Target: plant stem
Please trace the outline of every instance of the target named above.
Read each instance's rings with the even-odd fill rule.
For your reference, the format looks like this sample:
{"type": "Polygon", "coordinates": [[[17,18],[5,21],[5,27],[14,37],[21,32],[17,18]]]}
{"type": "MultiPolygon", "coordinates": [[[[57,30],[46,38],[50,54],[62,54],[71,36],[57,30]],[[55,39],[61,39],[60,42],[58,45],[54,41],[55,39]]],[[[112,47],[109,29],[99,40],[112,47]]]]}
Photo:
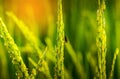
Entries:
{"type": "Polygon", "coordinates": [[[4,40],[4,44],[8,51],[10,55],[11,60],[12,58],[12,62],[16,67],[17,71],[16,76],[17,74],[18,78],[24,77],[22,78],[29,79],[29,76],[28,71],[25,64],[24,65],[24,61],[23,61],[21,56],[20,51],[12,38],[8,32],[8,31],[5,25],[2,21],[2,19],[0,19],[0,35],[3,40],[4,40]]]}
{"type": "Polygon", "coordinates": [[[105,4],[104,0],[101,2],[99,1],[101,0],[98,0],[98,3],[99,7],[97,11],[97,22],[98,26],[97,29],[97,33],[96,42],[98,50],[98,63],[99,75],[99,79],[106,79],[106,39],[105,24],[105,20],[104,16],[105,4]]]}
{"type": "Polygon", "coordinates": [[[55,73],[55,79],[64,79],[64,26],[63,19],[62,6],[62,0],[58,0],[58,16],[57,29],[57,40],[56,53],[56,60],[55,73]]]}

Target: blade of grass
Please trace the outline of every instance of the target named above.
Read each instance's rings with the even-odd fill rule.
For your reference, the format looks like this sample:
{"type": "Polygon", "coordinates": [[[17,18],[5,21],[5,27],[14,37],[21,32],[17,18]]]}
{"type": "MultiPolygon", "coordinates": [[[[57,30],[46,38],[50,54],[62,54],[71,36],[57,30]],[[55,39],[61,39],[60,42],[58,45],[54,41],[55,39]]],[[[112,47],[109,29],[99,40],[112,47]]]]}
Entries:
{"type": "Polygon", "coordinates": [[[78,64],[78,60],[74,50],[71,45],[70,42],[66,42],[68,43],[65,43],[65,46],[68,52],[68,53],[71,57],[75,65],[77,72],[81,75],[79,75],[81,79],[86,79],[85,76],[85,72],[83,67],[79,62],[78,64]]]}
{"type": "Polygon", "coordinates": [[[119,49],[117,48],[114,54],[114,56],[112,64],[112,68],[110,74],[109,79],[112,79],[114,71],[114,69],[116,58],[119,53],[119,49]]]}
{"type": "MultiPolygon", "coordinates": [[[[0,74],[0,78],[5,79],[9,79],[8,70],[8,66],[7,61],[8,63],[5,51],[3,50],[3,46],[0,45],[0,70],[1,70],[0,74]]],[[[0,43],[1,45],[1,41],[0,43]]]]}
{"type": "MultiPolygon", "coordinates": [[[[38,53],[39,59],[42,54],[42,52],[39,48],[39,44],[38,46],[39,43],[38,40],[33,34],[22,21],[17,18],[13,13],[9,12],[5,13],[16,23],[18,27],[21,31],[27,40],[36,51],[38,53]]],[[[41,49],[43,47],[44,47],[42,43],[40,42],[41,49]]]]}

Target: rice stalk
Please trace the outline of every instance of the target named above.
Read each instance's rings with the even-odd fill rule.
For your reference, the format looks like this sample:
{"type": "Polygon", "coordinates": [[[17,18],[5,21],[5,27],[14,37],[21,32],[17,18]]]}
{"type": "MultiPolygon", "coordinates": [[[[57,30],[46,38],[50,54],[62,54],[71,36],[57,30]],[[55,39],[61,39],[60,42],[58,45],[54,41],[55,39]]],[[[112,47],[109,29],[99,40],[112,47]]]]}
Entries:
{"type": "MultiPolygon", "coordinates": [[[[7,12],[7,15],[12,18],[11,18],[17,25],[27,40],[36,51],[39,57],[39,60],[38,60],[38,65],[37,65],[37,68],[41,69],[43,67],[47,70],[47,72],[45,71],[43,73],[48,73],[47,75],[49,75],[49,79],[52,77],[50,76],[50,71],[49,71],[49,68],[48,65],[46,64],[46,61],[43,59],[43,57],[42,57],[44,53],[42,53],[42,50],[39,47],[37,38],[32,34],[32,32],[30,32],[30,30],[27,28],[27,26],[20,20],[13,13],[7,12]],[[25,29],[23,30],[23,29],[25,29]],[[45,67],[45,66],[47,66],[45,67]],[[37,40],[37,41],[36,41],[37,40]],[[43,62],[44,62],[44,63],[43,62]],[[45,64],[45,65],[44,64],[45,64]],[[47,69],[46,68],[47,68],[47,69]]],[[[45,46],[40,42],[40,45],[42,45],[40,46],[42,49],[45,46]]],[[[46,75],[46,74],[45,75],[46,75]]]]}
{"type": "Polygon", "coordinates": [[[58,13],[57,17],[58,15],[57,20],[58,18],[57,25],[57,39],[56,52],[56,58],[55,71],[54,79],[64,79],[64,26],[63,19],[62,6],[62,0],[58,0],[58,13]]]}
{"type": "Polygon", "coordinates": [[[37,72],[40,71],[38,72],[43,72],[43,75],[44,73],[47,77],[47,79],[52,79],[52,78],[49,71],[48,64],[44,61],[39,63],[43,64],[43,67],[40,68],[37,63],[35,63],[33,59],[29,58],[28,58],[30,62],[31,62],[34,67],[30,76],[31,76],[32,79],[35,77],[37,72]]]}
{"type": "Polygon", "coordinates": [[[28,59],[30,62],[34,67],[32,70],[31,75],[30,73],[30,78],[33,79],[35,79],[36,75],[36,71],[37,73],[36,69],[37,65],[30,57],[28,59]]]}
{"type": "MultiPolygon", "coordinates": [[[[39,48],[39,45],[37,44],[39,44],[37,39],[33,34],[22,21],[17,18],[13,13],[9,12],[7,12],[7,14],[17,25],[20,30],[23,34],[27,40],[36,51],[38,53],[39,59],[42,54],[42,52],[39,48]]],[[[43,45],[40,41],[41,48],[43,45]]]]}
{"type": "Polygon", "coordinates": [[[99,7],[97,11],[97,25],[98,23],[97,28],[97,34],[96,41],[98,52],[98,67],[99,75],[99,79],[106,79],[106,39],[105,24],[104,12],[105,10],[105,1],[104,0],[100,1],[102,0],[98,0],[98,3],[99,7]]]}
{"type": "Polygon", "coordinates": [[[119,53],[119,49],[117,48],[114,54],[112,65],[112,66],[110,74],[109,79],[112,79],[114,71],[114,69],[116,58],[119,53]]]}
{"type": "Polygon", "coordinates": [[[0,19],[0,36],[4,41],[4,45],[7,49],[9,54],[10,54],[10,58],[12,59],[12,62],[16,68],[17,69],[16,74],[18,78],[19,79],[22,77],[26,79],[31,79],[29,78],[28,69],[26,67],[26,65],[25,65],[23,60],[22,59],[20,52],[20,51],[15,43],[13,39],[8,32],[7,28],[6,27],[1,18],[0,19]]]}

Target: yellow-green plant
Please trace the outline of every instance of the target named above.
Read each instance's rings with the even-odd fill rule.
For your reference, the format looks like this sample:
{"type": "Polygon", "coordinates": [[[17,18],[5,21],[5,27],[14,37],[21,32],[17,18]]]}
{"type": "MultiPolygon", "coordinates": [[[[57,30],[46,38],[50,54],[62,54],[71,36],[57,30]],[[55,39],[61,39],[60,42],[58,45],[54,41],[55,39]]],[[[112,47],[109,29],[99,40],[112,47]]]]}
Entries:
{"type": "Polygon", "coordinates": [[[35,68],[33,68],[31,73],[30,78],[33,79],[37,76],[36,75],[37,70],[36,72],[37,64],[29,57],[28,59],[30,62],[35,68]]]}
{"type": "MultiPolygon", "coordinates": [[[[23,22],[16,17],[13,13],[9,12],[5,13],[16,23],[18,27],[25,37],[30,44],[35,50],[38,54],[39,57],[39,59],[42,54],[42,52],[39,48],[39,44],[38,46],[39,43],[38,40],[28,28],[24,23],[25,22],[23,22]],[[24,29],[24,30],[23,31],[23,29],[24,29]]],[[[40,41],[40,45],[42,48],[43,45],[40,41]]]]}
{"type": "Polygon", "coordinates": [[[55,74],[54,78],[57,79],[64,79],[64,26],[63,19],[62,6],[62,0],[58,0],[58,15],[57,19],[58,17],[57,26],[57,39],[56,52],[56,61],[55,70],[55,74]]]}
{"type": "MultiPolygon", "coordinates": [[[[2,53],[4,52],[3,47],[4,46],[0,45],[0,49],[1,47],[0,52],[0,62],[1,60],[0,65],[1,63],[0,67],[1,65],[2,69],[0,69],[2,73],[1,74],[1,78],[6,79],[10,78],[9,77],[8,75],[8,71],[7,68],[8,70],[7,66],[8,68],[7,64],[6,53],[2,53]]],[[[1,40],[0,43],[1,45],[1,40]]]]}
{"type": "MultiPolygon", "coordinates": [[[[97,12],[97,25],[98,23],[97,27],[98,25],[97,30],[97,34],[96,41],[98,52],[98,61],[97,76],[98,78],[96,79],[106,79],[107,75],[106,77],[106,48],[107,50],[106,45],[106,36],[105,25],[105,21],[104,12],[106,7],[105,2],[105,0],[98,0],[98,4],[99,6],[97,12]]],[[[114,55],[112,66],[112,70],[111,70],[109,79],[111,79],[112,76],[114,71],[114,67],[117,54],[118,56],[119,49],[116,49],[116,53],[114,55]]]]}
{"type": "Polygon", "coordinates": [[[28,68],[27,70],[25,63],[24,65],[24,61],[23,61],[21,56],[20,51],[12,38],[8,32],[8,31],[5,25],[2,21],[2,19],[0,19],[0,36],[4,41],[4,45],[7,49],[9,54],[10,54],[10,58],[12,59],[12,63],[15,65],[17,70],[16,74],[18,78],[18,79],[22,77],[26,79],[29,79],[28,68]]]}
{"type": "MultiPolygon", "coordinates": [[[[76,69],[79,74],[80,78],[83,79],[86,77],[84,69],[82,65],[80,64],[82,63],[78,63],[78,59],[76,53],[72,47],[72,46],[68,40],[66,44],[65,42],[65,48],[67,49],[68,53],[71,57],[73,62],[74,62],[76,69]]],[[[82,57],[82,56],[81,55],[81,57],[82,57]]]]}
{"type": "Polygon", "coordinates": [[[99,75],[99,79],[106,79],[106,39],[105,24],[104,12],[105,8],[105,1],[104,0],[100,1],[102,0],[98,0],[98,3],[99,7],[97,11],[97,25],[98,23],[97,32],[97,36],[96,40],[98,51],[98,65],[99,75]]]}
{"type": "Polygon", "coordinates": [[[7,14],[10,18],[11,16],[11,18],[17,25],[27,40],[35,50],[37,53],[39,58],[38,63],[36,68],[35,66],[36,70],[42,71],[47,77],[48,76],[49,79],[51,79],[52,78],[50,74],[49,68],[46,61],[42,58],[44,58],[43,56],[44,52],[43,54],[41,49],[42,49],[43,48],[44,48],[43,44],[40,42],[41,47],[40,45],[41,48],[40,50],[39,45],[38,42],[39,44],[38,40],[33,34],[22,21],[17,18],[13,13],[7,12],[7,14]],[[42,70],[41,69],[42,67],[42,70]]]}
{"type": "Polygon", "coordinates": [[[119,49],[117,48],[114,54],[112,65],[110,74],[109,79],[112,79],[114,71],[114,69],[116,58],[119,52],[119,49]]]}

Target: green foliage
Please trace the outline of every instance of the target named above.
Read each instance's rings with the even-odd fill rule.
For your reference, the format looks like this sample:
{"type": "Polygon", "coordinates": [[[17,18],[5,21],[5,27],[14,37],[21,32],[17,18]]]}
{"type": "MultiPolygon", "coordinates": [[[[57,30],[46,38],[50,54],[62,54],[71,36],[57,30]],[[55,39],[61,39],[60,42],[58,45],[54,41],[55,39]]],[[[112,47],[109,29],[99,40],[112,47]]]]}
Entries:
{"type": "MultiPolygon", "coordinates": [[[[105,2],[104,0],[100,1],[102,0],[98,0],[98,3],[99,7],[97,11],[97,22],[98,26],[97,29],[97,33],[96,42],[98,50],[98,65],[97,74],[98,72],[97,78],[100,79],[106,79],[107,75],[106,74],[106,49],[107,51],[106,44],[106,36],[105,25],[105,21],[104,12],[106,7],[105,2]]],[[[113,60],[112,69],[110,74],[110,78],[111,78],[113,74],[112,74],[114,70],[114,67],[117,54],[118,56],[119,49],[116,49],[116,54],[115,52],[113,60]]]]}
{"type": "MultiPolygon", "coordinates": [[[[94,79],[110,79],[114,79],[119,78],[119,67],[120,63],[118,60],[116,64],[117,56],[117,54],[119,59],[120,58],[119,53],[119,48],[116,49],[112,60],[111,48],[112,49],[116,48],[115,46],[116,40],[113,40],[117,37],[117,42],[119,41],[119,37],[113,35],[115,34],[115,30],[108,23],[109,21],[108,17],[112,17],[108,14],[106,16],[106,12],[109,10],[107,6],[111,6],[108,0],[108,4],[105,4],[105,0],[99,0],[97,1],[93,0],[89,2],[87,1],[89,0],[57,0],[58,4],[57,13],[57,18],[54,19],[55,23],[53,21],[53,17],[51,23],[45,24],[50,27],[48,31],[49,35],[44,37],[46,38],[41,38],[38,36],[34,35],[34,34],[29,28],[24,21],[21,20],[18,16],[11,12],[7,12],[5,16],[2,14],[4,14],[3,8],[3,4],[1,5],[4,1],[0,3],[0,15],[2,19],[0,19],[0,38],[2,38],[0,44],[0,79],[16,79],[17,76],[17,79],[94,79]],[[97,3],[98,3],[97,17],[96,15],[95,15],[97,3]],[[55,25],[56,24],[56,28],[57,29],[53,30],[53,25],[55,25]],[[16,29],[21,32],[18,35],[16,31],[15,32],[16,29]],[[25,43],[24,44],[20,46],[18,44],[21,42],[25,43]],[[13,74],[17,75],[14,78],[13,74]],[[112,36],[111,38],[109,34],[109,32],[112,36]],[[96,16],[97,18],[97,25],[96,22],[96,16]],[[114,34],[111,33],[112,31],[113,30],[114,34]],[[13,65],[10,65],[11,61],[13,65]],[[95,36],[96,32],[98,34],[95,36]],[[24,39],[19,39],[19,38],[23,38],[24,39]],[[52,32],[50,32],[51,30],[52,28],[52,32]],[[96,41],[95,43],[95,39],[96,37],[96,41]],[[10,57],[11,59],[10,61],[9,59],[10,57]],[[118,77],[116,75],[117,72],[118,77]],[[2,21],[3,18],[4,22],[2,21]],[[109,60],[110,58],[112,61],[109,60]],[[7,14],[8,17],[6,17],[7,14]],[[9,29],[12,28],[12,30],[9,29]],[[111,67],[111,69],[108,68],[111,67]],[[52,34],[55,33],[57,34],[52,34]],[[4,44],[3,46],[1,45],[4,44]],[[13,70],[15,71],[10,71],[13,70]],[[107,59],[108,56],[108,60],[107,59]]],[[[118,27],[117,28],[116,27],[117,31],[118,36],[119,36],[118,27]]],[[[34,26],[32,27],[36,29],[37,32],[39,30],[34,26]]],[[[119,26],[119,19],[117,22],[117,26],[119,26]]],[[[50,21],[52,19],[48,17],[50,21]]]]}
{"type": "MultiPolygon", "coordinates": [[[[44,61],[43,57],[44,59],[44,52],[42,55],[42,51],[40,49],[38,44],[39,44],[36,37],[31,33],[33,32],[29,32],[31,31],[26,27],[28,26],[24,26],[26,25],[21,21],[18,19],[17,18],[14,14],[8,12],[7,15],[13,19],[14,22],[15,20],[15,22],[19,28],[22,32],[25,37],[29,43],[34,49],[35,50],[36,50],[37,55],[38,53],[39,60],[37,66],[36,65],[34,70],[33,68],[34,71],[36,73],[36,69],[37,70],[41,72],[41,68],[45,66],[47,66],[44,68],[48,70],[44,70],[42,72],[46,74],[50,79],[51,77],[48,66],[46,62],[47,61],[44,61]],[[47,71],[47,73],[45,72],[47,71]],[[23,29],[24,29],[24,30],[23,31],[23,29]],[[43,64],[43,62],[44,62],[44,63],[43,64]]],[[[41,43],[40,44],[40,45],[43,49],[43,44],[41,43]]],[[[30,75],[35,76],[37,74],[33,75],[35,74],[34,73],[30,75]]]]}

